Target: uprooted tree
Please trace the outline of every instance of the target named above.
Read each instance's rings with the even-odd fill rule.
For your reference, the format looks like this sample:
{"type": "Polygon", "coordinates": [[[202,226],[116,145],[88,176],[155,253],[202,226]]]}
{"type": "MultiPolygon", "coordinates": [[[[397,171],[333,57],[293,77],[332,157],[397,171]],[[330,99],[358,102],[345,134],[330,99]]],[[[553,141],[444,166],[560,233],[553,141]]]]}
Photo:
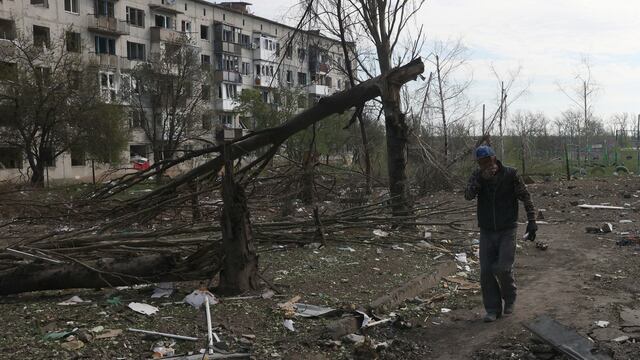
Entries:
{"type": "MultiPolygon", "coordinates": [[[[185,257],[168,254],[133,256],[127,258],[91,260],[76,260],[62,251],[74,250],[85,251],[110,244],[95,244],[91,229],[63,236],[53,236],[13,244],[13,248],[18,251],[38,248],[40,252],[52,258],[49,262],[18,265],[0,272],[0,295],[39,290],[69,288],[112,286],[159,281],[210,279],[222,270],[221,287],[227,279],[231,282],[228,293],[236,293],[248,290],[256,285],[257,269],[257,258],[253,248],[249,218],[244,203],[242,191],[231,178],[231,167],[227,165],[226,186],[223,186],[226,214],[222,222],[223,242],[211,241],[185,257]],[[225,224],[232,228],[225,231],[225,224]]],[[[191,198],[191,194],[179,194],[178,189],[185,188],[194,181],[220,181],[218,174],[226,164],[261,148],[268,148],[265,153],[234,174],[247,178],[256,177],[285,140],[330,115],[344,112],[380,96],[386,89],[398,87],[414,79],[424,71],[424,63],[418,58],[409,63],[358,85],[350,89],[321,99],[318,104],[300,113],[281,125],[255,132],[249,135],[212,148],[194,151],[178,159],[168,160],[161,167],[153,167],[146,171],[126,176],[93,193],[92,199],[106,198],[123,191],[173,166],[197,156],[216,152],[221,154],[182,175],[144,195],[113,208],[110,212],[117,218],[102,227],[102,231],[132,220],[161,208],[170,202],[191,198]]],[[[159,244],[158,240],[150,239],[136,244],[159,244]]],[[[125,234],[110,234],[111,239],[126,238],[125,234]]]]}

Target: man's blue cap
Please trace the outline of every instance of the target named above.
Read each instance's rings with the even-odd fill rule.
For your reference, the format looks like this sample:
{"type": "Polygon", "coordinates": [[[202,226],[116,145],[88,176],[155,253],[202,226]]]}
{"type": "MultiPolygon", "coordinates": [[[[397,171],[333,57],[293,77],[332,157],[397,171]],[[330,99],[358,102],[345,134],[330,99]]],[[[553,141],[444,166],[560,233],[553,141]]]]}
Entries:
{"type": "Polygon", "coordinates": [[[495,152],[494,151],[491,147],[486,145],[483,145],[478,147],[475,151],[475,156],[477,160],[483,158],[495,156],[495,152]]]}

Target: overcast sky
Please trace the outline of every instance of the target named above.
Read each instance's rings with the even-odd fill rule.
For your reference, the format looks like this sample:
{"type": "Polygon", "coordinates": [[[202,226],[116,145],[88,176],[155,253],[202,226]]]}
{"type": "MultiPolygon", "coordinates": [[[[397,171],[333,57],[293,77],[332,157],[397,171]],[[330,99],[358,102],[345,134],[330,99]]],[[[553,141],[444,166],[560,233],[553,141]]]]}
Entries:
{"type": "MultiPolygon", "coordinates": [[[[492,64],[501,73],[521,67],[521,87],[529,83],[527,94],[516,102],[510,110],[520,109],[545,112],[551,119],[572,105],[558,88],[558,83],[568,86],[575,83],[575,76],[579,70],[581,59],[586,56],[590,59],[592,75],[600,88],[594,107],[594,113],[607,119],[613,112],[630,112],[635,119],[640,109],[640,1],[632,0],[449,0],[428,0],[416,19],[422,24],[429,40],[444,40],[461,38],[468,49],[474,81],[470,96],[475,103],[492,102],[495,98],[495,78],[489,69],[492,64]]],[[[258,15],[282,21],[296,0],[254,0],[253,11],[258,15]]]]}

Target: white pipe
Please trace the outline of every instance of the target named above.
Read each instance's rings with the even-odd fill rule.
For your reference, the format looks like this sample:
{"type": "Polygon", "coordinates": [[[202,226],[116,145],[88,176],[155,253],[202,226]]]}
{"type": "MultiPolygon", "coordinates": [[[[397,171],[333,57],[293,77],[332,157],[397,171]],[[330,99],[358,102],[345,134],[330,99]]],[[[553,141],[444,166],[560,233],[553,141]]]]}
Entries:
{"type": "Polygon", "coordinates": [[[212,330],[211,317],[209,300],[208,296],[205,295],[205,303],[206,315],[207,323],[208,337],[209,345],[208,346],[209,354],[213,354],[213,334],[212,330]]]}
{"type": "Polygon", "coordinates": [[[164,333],[152,331],[143,330],[131,328],[126,329],[132,332],[137,332],[146,334],[155,335],[171,338],[182,340],[195,341],[199,340],[197,339],[199,338],[172,334],[168,333],[164,333]]]}

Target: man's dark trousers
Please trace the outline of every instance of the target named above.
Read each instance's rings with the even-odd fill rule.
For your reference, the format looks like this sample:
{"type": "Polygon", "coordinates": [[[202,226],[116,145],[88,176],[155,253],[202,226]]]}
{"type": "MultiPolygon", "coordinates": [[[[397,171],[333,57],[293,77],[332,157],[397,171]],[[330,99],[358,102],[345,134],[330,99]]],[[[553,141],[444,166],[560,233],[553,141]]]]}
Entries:
{"type": "Polygon", "coordinates": [[[481,229],[480,234],[480,278],[483,302],[487,313],[502,314],[502,299],[507,304],[511,304],[515,302],[516,296],[516,287],[514,277],[513,268],[516,246],[516,232],[517,228],[509,228],[504,230],[492,231],[494,230],[481,229]]]}

